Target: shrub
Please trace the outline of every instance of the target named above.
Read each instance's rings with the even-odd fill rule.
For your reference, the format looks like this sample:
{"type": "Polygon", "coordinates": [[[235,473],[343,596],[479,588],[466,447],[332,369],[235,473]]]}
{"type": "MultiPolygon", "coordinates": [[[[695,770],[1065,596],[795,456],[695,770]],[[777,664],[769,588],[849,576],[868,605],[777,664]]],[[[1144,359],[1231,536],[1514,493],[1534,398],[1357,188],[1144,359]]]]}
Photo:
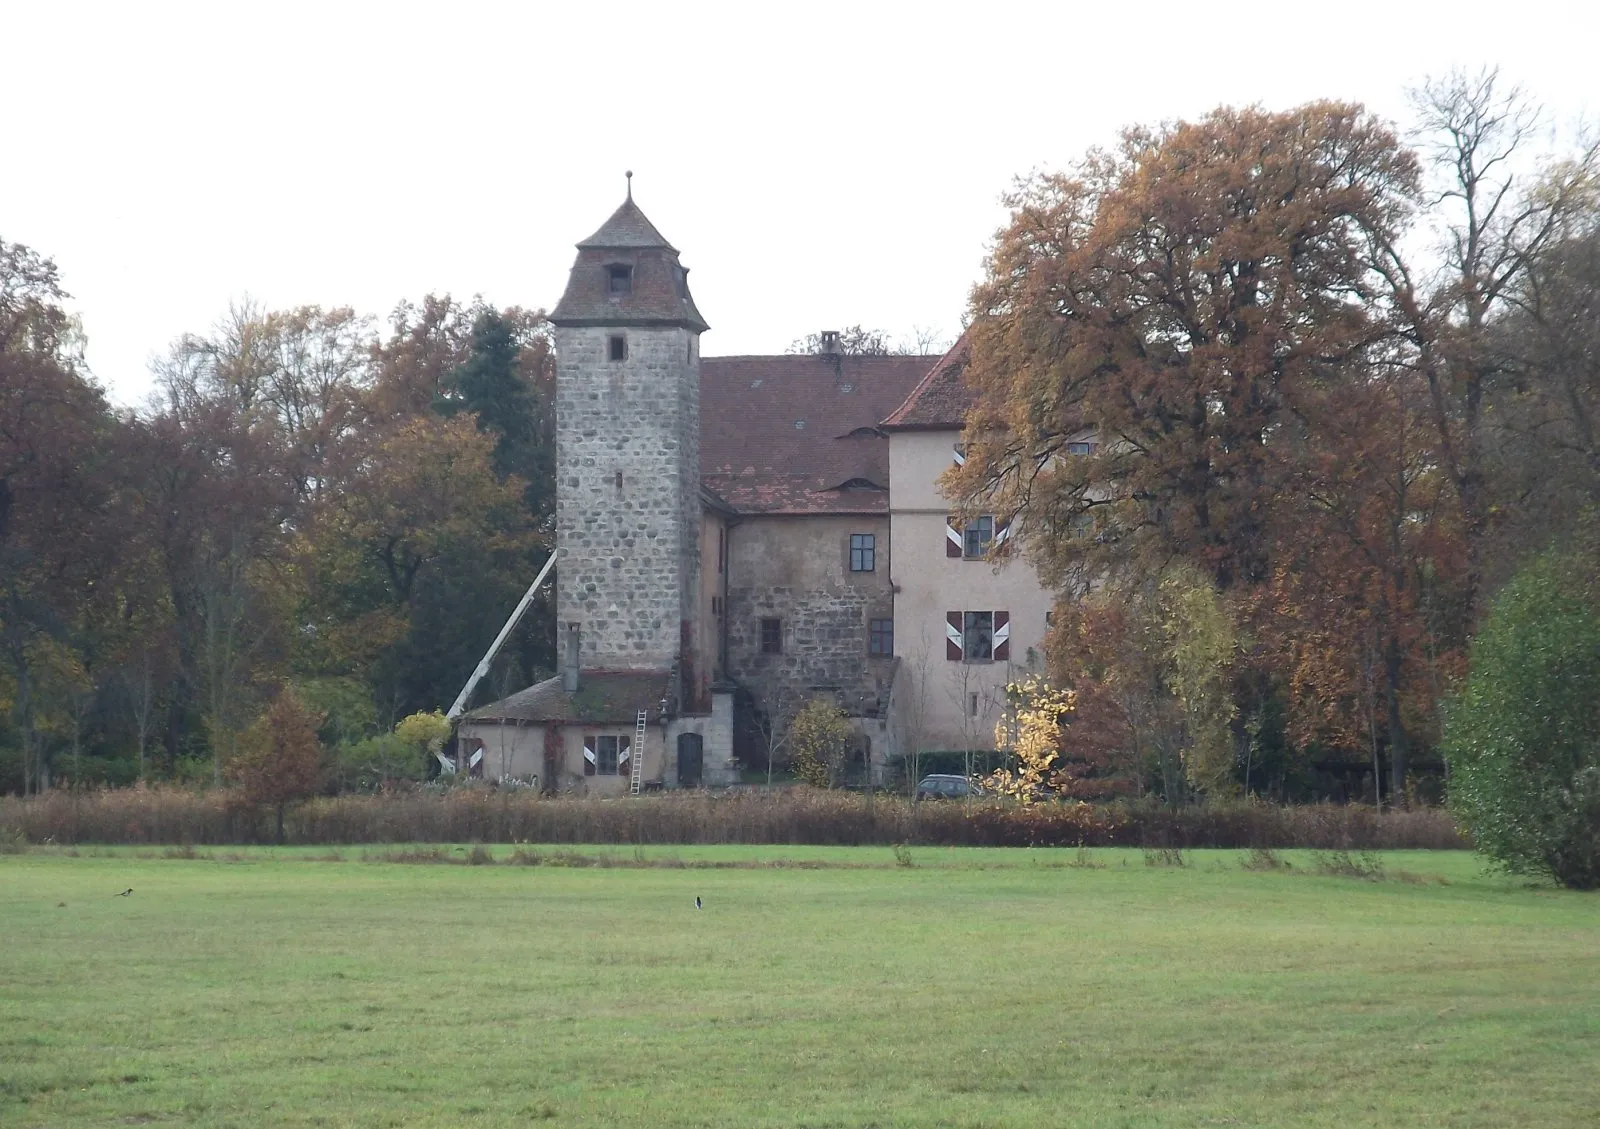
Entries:
{"type": "Polygon", "coordinates": [[[417,761],[425,765],[429,756],[440,752],[451,734],[451,724],[439,711],[415,713],[404,718],[396,725],[393,736],[410,748],[417,761]]]}
{"type": "Polygon", "coordinates": [[[1472,648],[1467,686],[1447,712],[1443,749],[1450,767],[1449,804],[1478,846],[1508,872],[1546,876],[1570,888],[1600,888],[1600,607],[1572,563],[1547,555],[1525,569],[1501,592],[1472,648]]]}
{"type": "Polygon", "coordinates": [[[426,747],[392,733],[341,743],[335,750],[335,767],[339,788],[346,790],[369,791],[402,780],[421,780],[426,774],[426,747]]]}
{"type": "Polygon", "coordinates": [[[1241,863],[1241,867],[1246,870],[1259,871],[1267,871],[1287,869],[1291,866],[1287,861],[1282,859],[1269,848],[1257,847],[1252,849],[1250,855],[1241,863]]]}
{"type": "Polygon", "coordinates": [[[323,718],[307,709],[292,689],[283,689],[271,706],[241,737],[239,754],[228,765],[229,780],[238,786],[240,799],[247,807],[275,809],[278,842],[284,842],[285,808],[314,794],[320,785],[322,773],[322,752],[317,733],[323,718]]]}
{"type": "Polygon", "coordinates": [[[1352,856],[1347,849],[1330,852],[1314,852],[1311,866],[1316,873],[1329,876],[1354,878],[1372,881],[1381,880],[1384,874],[1384,865],[1381,859],[1369,851],[1363,851],[1357,856],[1352,856]]]}
{"type": "Polygon", "coordinates": [[[831,788],[840,775],[853,738],[853,731],[839,708],[815,698],[798,711],[789,726],[789,738],[795,774],[802,780],[817,787],[831,788]]]}
{"type": "Polygon", "coordinates": [[[997,747],[1009,747],[1015,764],[997,770],[984,779],[984,784],[996,792],[1029,803],[1048,786],[1063,788],[1071,783],[1059,764],[1063,717],[1075,710],[1076,696],[1073,690],[1054,688],[1036,678],[1007,684],[1006,693],[1012,707],[1012,717],[1000,721],[996,726],[995,740],[997,747]]]}

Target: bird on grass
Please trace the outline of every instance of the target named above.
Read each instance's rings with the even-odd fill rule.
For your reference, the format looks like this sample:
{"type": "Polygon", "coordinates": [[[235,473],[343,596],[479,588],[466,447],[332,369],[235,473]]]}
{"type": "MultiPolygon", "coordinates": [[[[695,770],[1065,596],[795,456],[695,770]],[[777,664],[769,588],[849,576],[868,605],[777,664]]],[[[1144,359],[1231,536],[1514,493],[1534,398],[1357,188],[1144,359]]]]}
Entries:
{"type": "Polygon", "coordinates": [[[113,896],[124,897],[129,896],[133,891],[131,887],[113,896]]]}
{"type": "Polygon", "coordinates": [[[701,897],[697,895],[695,898],[695,908],[698,910],[702,908],[702,902],[701,897]]]}

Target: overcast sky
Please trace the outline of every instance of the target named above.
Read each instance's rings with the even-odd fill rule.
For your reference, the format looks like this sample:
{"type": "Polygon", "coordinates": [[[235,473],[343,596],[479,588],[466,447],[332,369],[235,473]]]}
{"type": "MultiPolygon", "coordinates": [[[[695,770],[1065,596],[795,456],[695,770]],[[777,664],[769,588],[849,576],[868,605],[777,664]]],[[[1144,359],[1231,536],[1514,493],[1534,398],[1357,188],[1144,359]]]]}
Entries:
{"type": "Polygon", "coordinates": [[[1535,93],[1563,124],[1597,111],[1600,3],[1545,0],[1232,5],[1192,2],[916,3],[500,3],[82,3],[0,0],[7,122],[0,157],[0,236],[54,257],[88,334],[90,366],[120,404],[143,402],[150,360],[181,332],[207,329],[232,301],[247,294],[270,306],[347,305],[378,315],[430,291],[546,309],[557,300],[579,241],[618,205],[631,167],[638,203],[681,252],[708,322],[707,355],[776,352],[811,330],[859,322],[903,337],[919,326],[953,335],[1015,175],[1065,165],[1127,124],[1196,115],[1223,102],[1284,107],[1321,96],[1360,100],[1392,119],[1406,114],[1405,89],[1426,75],[1491,63],[1535,93]]]}

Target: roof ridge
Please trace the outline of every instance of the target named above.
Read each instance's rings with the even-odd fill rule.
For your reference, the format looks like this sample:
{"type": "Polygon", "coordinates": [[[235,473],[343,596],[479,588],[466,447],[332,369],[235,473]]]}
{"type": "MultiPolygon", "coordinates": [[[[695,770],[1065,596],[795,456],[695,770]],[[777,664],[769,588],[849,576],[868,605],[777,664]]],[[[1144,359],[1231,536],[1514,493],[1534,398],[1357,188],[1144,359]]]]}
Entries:
{"type": "MultiPolygon", "coordinates": [[[[792,359],[797,361],[808,358],[827,358],[827,354],[807,353],[782,353],[704,354],[701,361],[764,360],[771,361],[792,359]]],[[[943,359],[944,354],[910,354],[889,353],[885,354],[843,354],[839,355],[847,362],[902,361],[918,359],[938,361],[943,359]]]]}

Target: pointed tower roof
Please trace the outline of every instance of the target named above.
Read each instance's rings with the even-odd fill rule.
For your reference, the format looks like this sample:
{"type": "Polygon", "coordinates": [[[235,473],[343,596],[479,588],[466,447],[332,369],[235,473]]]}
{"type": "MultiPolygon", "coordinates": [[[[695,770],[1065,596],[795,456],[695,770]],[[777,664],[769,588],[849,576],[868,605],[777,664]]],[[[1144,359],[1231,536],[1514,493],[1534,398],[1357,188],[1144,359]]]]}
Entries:
{"type": "Polygon", "coordinates": [[[656,248],[676,252],[632,200],[631,188],[627,199],[594,234],[576,245],[580,250],[595,249],[656,248]]]}
{"type": "Polygon", "coordinates": [[[699,334],[709,328],[697,309],[687,284],[688,270],[680,264],[678,254],[632,200],[631,186],[626,200],[594,234],[577,244],[578,252],[565,292],[549,316],[556,326],[680,326],[699,334]]]}

